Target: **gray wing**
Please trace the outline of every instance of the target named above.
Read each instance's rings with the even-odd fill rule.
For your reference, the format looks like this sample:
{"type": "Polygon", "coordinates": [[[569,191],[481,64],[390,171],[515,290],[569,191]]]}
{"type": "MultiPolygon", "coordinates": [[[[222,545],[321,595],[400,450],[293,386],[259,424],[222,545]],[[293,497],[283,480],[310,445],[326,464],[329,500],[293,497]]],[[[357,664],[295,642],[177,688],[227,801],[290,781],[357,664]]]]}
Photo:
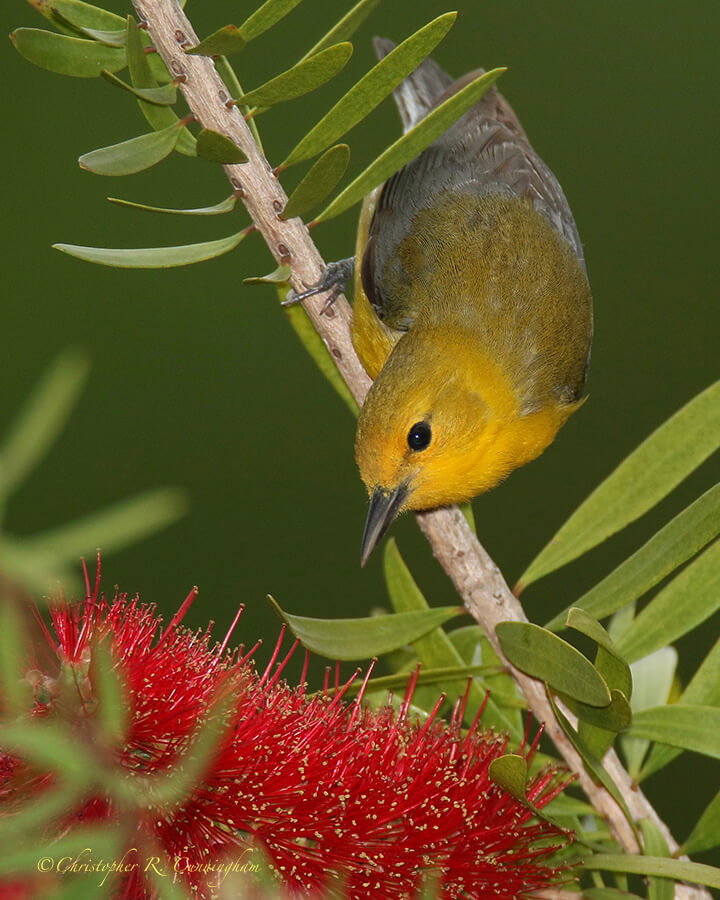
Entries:
{"type": "MultiPolygon", "coordinates": [[[[569,205],[556,178],[535,152],[510,105],[493,86],[482,99],[426,150],[387,181],[382,191],[370,228],[369,241],[362,268],[366,293],[378,312],[382,312],[383,300],[378,294],[374,274],[381,270],[385,260],[378,257],[376,237],[379,230],[383,231],[383,255],[391,255],[407,233],[414,215],[425,206],[433,195],[448,187],[464,188],[481,193],[501,192],[530,198],[534,206],[569,243],[585,267],[583,249],[569,205]]],[[[436,106],[484,71],[479,69],[455,81],[434,62],[428,58],[393,93],[406,132],[436,106]]],[[[378,57],[383,58],[395,47],[392,41],[376,37],[374,44],[378,57]]]]}

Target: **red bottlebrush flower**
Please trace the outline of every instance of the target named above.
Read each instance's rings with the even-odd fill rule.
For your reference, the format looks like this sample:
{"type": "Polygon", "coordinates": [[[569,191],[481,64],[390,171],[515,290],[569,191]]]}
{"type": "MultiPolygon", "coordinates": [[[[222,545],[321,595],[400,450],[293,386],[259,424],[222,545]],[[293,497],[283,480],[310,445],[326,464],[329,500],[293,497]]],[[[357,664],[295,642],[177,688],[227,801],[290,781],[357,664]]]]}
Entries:
{"type": "MultiPolygon", "coordinates": [[[[491,781],[487,767],[506,750],[507,740],[474,727],[462,736],[459,712],[450,725],[432,717],[423,725],[409,720],[411,684],[400,712],[388,707],[375,712],[326,693],[308,696],[304,686],[293,688],[279,680],[286,660],[276,666],[279,644],[267,669],[260,677],[246,655],[228,649],[229,632],[222,644],[212,645],[210,629],[193,632],[179,626],[194,591],[164,631],[153,607],[119,593],[111,602],[99,596],[97,583],[82,603],[56,605],[51,611],[53,632],[46,634],[77,692],[75,708],[46,685],[36,710],[46,717],[65,715],[82,736],[98,710],[93,656],[102,638],[126,689],[128,713],[126,733],[110,753],[103,747],[103,761],[129,780],[171,774],[184,757],[212,706],[224,697],[223,730],[211,754],[181,798],[163,804],[162,796],[133,810],[128,846],[162,848],[164,869],[181,873],[187,887],[202,897],[210,896],[218,867],[262,848],[286,889],[301,897],[338,885],[351,900],[413,897],[427,874],[437,877],[438,898],[520,898],[556,883],[567,870],[546,863],[549,856],[568,841],[565,833],[533,818],[532,813],[491,781]]],[[[127,828],[130,813],[96,790],[57,824],[56,833],[66,833],[80,823],[105,821],[127,828]]],[[[0,754],[0,803],[23,794],[34,797],[49,787],[49,779],[0,754]]],[[[548,769],[529,783],[528,798],[539,808],[556,796],[567,779],[548,769]]],[[[117,877],[114,897],[141,899],[154,894],[140,867],[117,877]]]]}

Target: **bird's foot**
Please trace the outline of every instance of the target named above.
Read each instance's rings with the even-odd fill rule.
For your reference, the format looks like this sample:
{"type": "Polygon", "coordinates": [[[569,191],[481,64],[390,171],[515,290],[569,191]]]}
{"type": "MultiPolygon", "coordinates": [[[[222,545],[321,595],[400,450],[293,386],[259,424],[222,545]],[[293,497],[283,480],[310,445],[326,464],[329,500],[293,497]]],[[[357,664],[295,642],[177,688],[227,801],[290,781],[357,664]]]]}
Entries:
{"type": "Polygon", "coordinates": [[[331,307],[337,298],[344,290],[347,281],[351,278],[354,271],[354,256],[336,262],[330,263],[325,270],[319,282],[314,286],[305,291],[298,293],[292,288],[281,305],[288,306],[299,303],[312,296],[330,291],[321,311],[322,315],[331,307]]]}

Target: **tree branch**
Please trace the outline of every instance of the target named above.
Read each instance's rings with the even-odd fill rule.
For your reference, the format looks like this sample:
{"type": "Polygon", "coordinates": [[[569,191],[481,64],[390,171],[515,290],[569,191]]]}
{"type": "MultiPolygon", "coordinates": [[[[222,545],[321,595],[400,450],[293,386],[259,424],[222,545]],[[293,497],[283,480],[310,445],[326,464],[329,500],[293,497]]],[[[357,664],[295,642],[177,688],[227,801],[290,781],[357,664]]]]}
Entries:
{"type": "MultiPolygon", "coordinates": [[[[185,54],[183,48],[199,43],[196,34],[176,0],[132,0],[148,31],[155,47],[174,76],[185,76],[181,88],[193,115],[203,127],[219,131],[234,141],[247,155],[248,163],[223,167],[232,185],[241,195],[248,212],[278,263],[291,265],[293,287],[299,292],[317,283],[326,266],[301,219],[283,221],[278,217],[288,198],[257,145],[239,109],[227,105],[228,93],[210,58],[185,54]]],[[[472,615],[480,625],[503,660],[494,628],[501,620],[527,621],[522,607],[456,507],[418,514],[417,518],[436,555],[472,615]]],[[[596,810],[606,819],[616,839],[626,852],[638,853],[637,842],[621,810],[609,794],[587,775],[581,759],[567,739],[552,712],[542,684],[515,669],[505,660],[537,719],[542,722],[564,760],[576,776],[596,810]]],[[[362,404],[371,382],[355,354],[351,340],[352,311],[344,297],[339,296],[332,308],[321,315],[324,297],[315,295],[303,304],[357,402],[362,404]]],[[[604,761],[636,819],[651,818],[667,838],[672,853],[679,846],[640,789],[635,789],[613,750],[604,761]]],[[[678,886],[676,897],[710,898],[705,890],[678,886]]]]}

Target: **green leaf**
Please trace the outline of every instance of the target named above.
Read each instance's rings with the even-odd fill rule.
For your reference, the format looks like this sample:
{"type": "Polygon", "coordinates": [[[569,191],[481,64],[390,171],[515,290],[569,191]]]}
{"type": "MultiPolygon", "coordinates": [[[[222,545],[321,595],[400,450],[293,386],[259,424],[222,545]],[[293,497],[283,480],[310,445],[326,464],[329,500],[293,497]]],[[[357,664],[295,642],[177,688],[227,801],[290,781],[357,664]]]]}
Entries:
{"type": "Polygon", "coordinates": [[[21,547],[30,565],[33,557],[41,567],[54,567],[92,553],[99,547],[108,553],[120,550],[166,527],[179,519],[187,511],[187,501],[183,492],[177,489],[167,488],[148,491],[114,504],[100,511],[53,529],[22,540],[21,547]]]}
{"type": "Polygon", "coordinates": [[[629,660],[633,661],[644,657],[663,646],[672,643],[709,618],[720,606],[720,542],[716,541],[678,575],[641,611],[627,630],[618,640],[619,651],[629,660]]]}
{"type": "MultiPolygon", "coordinates": [[[[715,485],[674,518],[637,551],[605,578],[579,599],[574,605],[582,608],[597,618],[602,618],[613,613],[644,594],[671,572],[694,555],[720,533],[720,485],[715,485]]],[[[553,630],[561,628],[564,613],[560,613],[545,626],[553,630]]]]}
{"type": "Polygon", "coordinates": [[[420,64],[445,36],[456,18],[457,13],[448,13],[432,21],[404,41],[360,79],[302,139],[282,164],[281,168],[312,158],[334,143],[363,119],[406,77],[420,64]]]}
{"type": "Polygon", "coordinates": [[[681,860],[626,854],[596,854],[584,860],[582,868],[589,871],[608,871],[661,877],[701,884],[710,887],[720,888],[720,869],[710,866],[681,860]]]}
{"type": "Polygon", "coordinates": [[[167,268],[198,263],[218,257],[237,247],[246,235],[246,229],[237,233],[218,240],[185,245],[154,248],[122,249],[89,247],[65,244],[54,244],[53,247],[78,259],[113,267],[130,268],[167,268]]]}
{"type": "Polygon", "coordinates": [[[129,718],[129,707],[125,689],[120,677],[120,669],[116,668],[106,640],[100,640],[93,648],[93,686],[99,701],[97,716],[101,731],[108,742],[117,745],[126,737],[129,718]]]}
{"type": "MultiPolygon", "coordinates": [[[[671,857],[667,842],[655,823],[648,819],[643,819],[639,823],[643,837],[644,853],[649,856],[667,858],[671,857]]],[[[649,878],[648,895],[648,900],[673,900],[675,893],[673,879],[655,876],[649,878]]]]}
{"type": "Polygon", "coordinates": [[[0,497],[6,496],[19,487],[27,476],[46,454],[64,427],[86,382],[90,364],[85,354],[66,352],[59,357],[35,390],[0,448],[0,497]]]}
{"type": "Polygon", "coordinates": [[[291,267],[285,264],[281,264],[272,272],[264,276],[254,276],[243,279],[243,284],[249,285],[262,284],[281,284],[288,285],[291,274],[291,267]]]}
{"type": "Polygon", "coordinates": [[[283,611],[270,596],[271,602],[287,624],[294,635],[299,638],[306,648],[323,656],[340,660],[355,660],[377,656],[403,646],[453,618],[466,613],[463,607],[445,607],[355,619],[323,619],[294,616],[283,611]]]}
{"type": "Polygon", "coordinates": [[[26,634],[24,624],[20,614],[20,603],[9,602],[9,598],[0,595],[0,679],[0,690],[3,700],[3,718],[9,721],[25,716],[34,706],[30,685],[25,676],[28,672],[27,651],[29,638],[26,634]]]}
{"type": "Polygon", "coordinates": [[[582,896],[583,900],[645,900],[638,895],[614,888],[585,888],[582,892],[582,896]]]}
{"type": "Polygon", "coordinates": [[[318,223],[335,217],[358,202],[402,167],[417,156],[442,134],[473,105],[484,95],[505,69],[495,69],[480,76],[432,110],[423,119],[389,147],[327,206],[314,221],[318,223]]]}
{"type": "Polygon", "coordinates": [[[515,754],[508,754],[501,757],[495,758],[490,764],[488,771],[491,780],[500,788],[524,804],[528,804],[526,788],[528,773],[528,766],[525,758],[515,754]]]}
{"type": "Polygon", "coordinates": [[[128,84],[107,70],[103,70],[100,74],[107,81],[111,84],[124,90],[132,94],[137,98],[152,104],[163,106],[173,106],[177,101],[177,85],[172,82],[158,87],[150,88],[136,88],[128,84]]]}
{"type": "Polygon", "coordinates": [[[229,56],[242,50],[246,43],[237,26],[231,24],[223,27],[214,32],[194,47],[186,49],[186,53],[192,55],[217,56],[229,56]]]}
{"type": "Polygon", "coordinates": [[[316,89],[334,77],[346,65],[354,50],[351,43],[345,42],[331,47],[302,61],[259,87],[237,98],[237,102],[245,106],[271,107],[304,95],[316,89]]]}
{"type": "Polygon", "coordinates": [[[347,40],[352,36],[367,17],[378,4],[380,0],[361,0],[348,11],[306,54],[305,59],[336,43],[347,40]]]}
{"type": "Polygon", "coordinates": [[[599,709],[582,704],[567,703],[579,718],[578,735],[585,745],[598,759],[602,759],[614,741],[616,733],[628,727],[631,720],[631,708],[628,701],[632,693],[632,677],[629,665],[618,653],[610,636],[597,620],[583,610],[574,607],[569,610],[566,625],[595,640],[598,646],[594,665],[610,690],[613,699],[610,707],[599,709]]]}
{"type": "Polygon", "coordinates": [[[710,802],[692,830],[691,834],[683,844],[681,850],[682,854],[695,854],[712,849],[720,844],[720,790],[710,802]]]}
{"type": "Polygon", "coordinates": [[[585,610],[575,607],[571,607],[568,611],[565,625],[587,636],[597,644],[617,656],[617,651],[613,642],[608,633],[597,620],[585,610]]]}
{"type": "Polygon", "coordinates": [[[504,654],[512,664],[531,676],[547,682],[550,686],[566,695],[589,705],[599,707],[608,706],[611,701],[611,695],[603,679],[586,657],[570,644],[548,631],[532,623],[518,622],[501,622],[496,627],[496,633],[504,654]]]}
{"type": "Polygon", "coordinates": [[[77,77],[98,77],[103,70],[118,71],[126,65],[125,51],[90,40],[83,39],[32,28],[19,28],[11,34],[11,40],[20,54],[30,62],[44,69],[60,74],[77,77]]]}
{"type": "Polygon", "coordinates": [[[473,507],[471,501],[469,501],[458,505],[459,508],[467,522],[472,532],[477,536],[477,531],[473,507]]]}
{"type": "MultiPolygon", "coordinates": [[[[720,640],[719,638],[698,669],[679,699],[677,704],[687,704],[720,706],[720,640]]],[[[643,778],[662,768],[678,756],[681,751],[664,745],[655,745],[652,750],[651,754],[641,774],[643,778]]]]}
{"type": "Polygon", "coordinates": [[[180,209],[166,208],[151,206],[113,197],[107,197],[108,201],[117,205],[142,211],[165,214],[189,216],[206,216],[222,214],[227,212],[231,212],[235,207],[237,200],[237,196],[233,194],[213,206],[185,209],[180,209]]]}
{"type": "Polygon", "coordinates": [[[590,751],[577,732],[571,725],[556,703],[550,690],[545,689],[550,704],[561,728],[581,757],[589,774],[608,791],[620,808],[639,842],[640,840],[636,825],[622,794],[613,780],[603,766],[601,761],[590,751]]]}
{"type": "MultiPolygon", "coordinates": [[[[152,70],[149,58],[144,49],[141,33],[131,16],[128,16],[126,45],[128,66],[133,87],[142,90],[153,90],[158,88],[159,83],[152,70]]],[[[138,104],[144,117],[155,131],[161,131],[181,121],[172,109],[138,98],[138,104]]],[[[196,155],[196,140],[187,128],[183,128],[175,148],[178,152],[191,156],[196,155]]]]}
{"type": "Polygon", "coordinates": [[[268,30],[297,6],[301,0],[267,0],[264,4],[253,13],[240,27],[241,34],[245,41],[249,42],[268,30]]]}
{"type": "Polygon", "coordinates": [[[146,170],[166,158],[173,150],[180,136],[181,130],[179,123],[175,123],[162,130],[149,133],[120,143],[89,152],[81,156],[78,160],[80,167],[95,174],[107,176],[124,176],[146,170]]]}
{"type": "MultiPolygon", "coordinates": [[[[311,357],[322,373],[355,417],[359,416],[359,407],[347,385],[340,375],[336,365],[329,352],[327,347],[312,324],[307,314],[300,304],[288,306],[283,309],[295,332],[302,342],[311,357]]],[[[288,290],[283,286],[277,291],[282,302],[285,298],[288,290]]]]}
{"type": "MultiPolygon", "coordinates": [[[[394,609],[401,614],[411,611],[425,611],[430,609],[424,596],[415,582],[398,549],[395,539],[386,540],[383,555],[383,569],[387,588],[394,609]]],[[[424,666],[435,668],[447,666],[460,666],[465,662],[444,630],[439,628],[412,641],[413,648],[424,666]]],[[[507,717],[491,697],[486,699],[486,688],[473,678],[468,696],[468,711],[473,715],[486,702],[483,718],[484,724],[508,732],[515,738],[521,737],[523,732],[513,721],[514,716],[507,717]]]]}
{"type": "Polygon", "coordinates": [[[483,686],[488,690],[494,703],[503,708],[503,715],[512,722],[515,733],[521,733],[524,726],[522,712],[527,709],[527,704],[507,667],[501,660],[479,626],[475,625],[456,629],[448,634],[449,641],[465,663],[480,664],[480,663],[498,668],[497,673],[486,675],[483,679],[483,686]]]}
{"type": "Polygon", "coordinates": [[[121,28],[109,29],[102,29],[86,27],[72,22],[56,8],[54,7],[52,21],[68,26],[69,33],[74,33],[113,47],[124,47],[126,43],[126,30],[124,21],[120,20],[121,28]]]}
{"type": "Polygon", "coordinates": [[[572,515],[530,565],[519,581],[519,587],[524,587],[575,559],[640,517],[661,500],[720,446],[720,380],[693,399],[657,429],[600,484],[572,515]]]}
{"type": "Polygon", "coordinates": [[[0,725],[0,741],[5,752],[10,752],[24,759],[41,771],[58,773],[66,784],[86,787],[93,781],[101,783],[102,771],[94,753],[90,752],[90,747],[77,739],[77,736],[65,722],[33,719],[0,725]]]}
{"type": "Polygon", "coordinates": [[[350,159],[350,147],[346,144],[337,144],[326,151],[313,165],[292,193],[286,205],[281,214],[281,218],[286,220],[303,214],[317,205],[332,192],[344,174],[350,159]]]}
{"type": "Polygon", "coordinates": [[[632,736],[670,745],[720,759],[720,707],[672,704],[643,710],[634,714],[632,725],[629,732],[632,736]]]}
{"type": "MultiPolygon", "coordinates": [[[[577,702],[563,694],[562,700],[580,720],[598,728],[615,733],[625,730],[630,726],[632,719],[630,703],[624,694],[617,690],[611,690],[612,699],[610,705],[600,708],[577,702]]],[[[585,740],[591,750],[595,749],[585,740]]]]}
{"type": "Polygon", "coordinates": [[[224,165],[237,164],[247,162],[247,156],[235,142],[225,135],[213,130],[203,128],[197,136],[196,152],[197,156],[206,160],[224,165]]]}
{"type": "MultiPolygon", "coordinates": [[[[646,709],[666,703],[672,687],[678,656],[675,648],[665,647],[635,663],[631,666],[634,684],[634,690],[631,705],[634,714],[646,709]]],[[[649,741],[643,740],[624,734],[621,738],[622,747],[627,761],[627,765],[631,776],[636,778],[648,749],[649,741]]]]}
{"type": "MultiPolygon", "coordinates": [[[[0,874],[16,874],[24,869],[36,871],[38,861],[46,857],[59,862],[73,860],[87,848],[91,848],[94,859],[115,860],[123,855],[123,837],[121,829],[110,829],[106,827],[94,826],[90,827],[78,826],[58,839],[54,835],[46,838],[23,842],[11,853],[4,852],[0,857],[0,874]]],[[[86,897],[98,897],[97,873],[85,876],[73,871],[73,878],[67,881],[82,881],[86,897]]],[[[62,892],[52,890],[53,900],[68,900],[67,888],[63,885],[62,892]]],[[[69,900],[81,900],[77,894],[69,900]]]]}
{"type": "Polygon", "coordinates": [[[30,0],[37,11],[43,15],[51,21],[71,24],[75,28],[86,28],[113,31],[125,28],[125,19],[121,16],[79,0],[52,0],[48,2],[30,0]]]}

